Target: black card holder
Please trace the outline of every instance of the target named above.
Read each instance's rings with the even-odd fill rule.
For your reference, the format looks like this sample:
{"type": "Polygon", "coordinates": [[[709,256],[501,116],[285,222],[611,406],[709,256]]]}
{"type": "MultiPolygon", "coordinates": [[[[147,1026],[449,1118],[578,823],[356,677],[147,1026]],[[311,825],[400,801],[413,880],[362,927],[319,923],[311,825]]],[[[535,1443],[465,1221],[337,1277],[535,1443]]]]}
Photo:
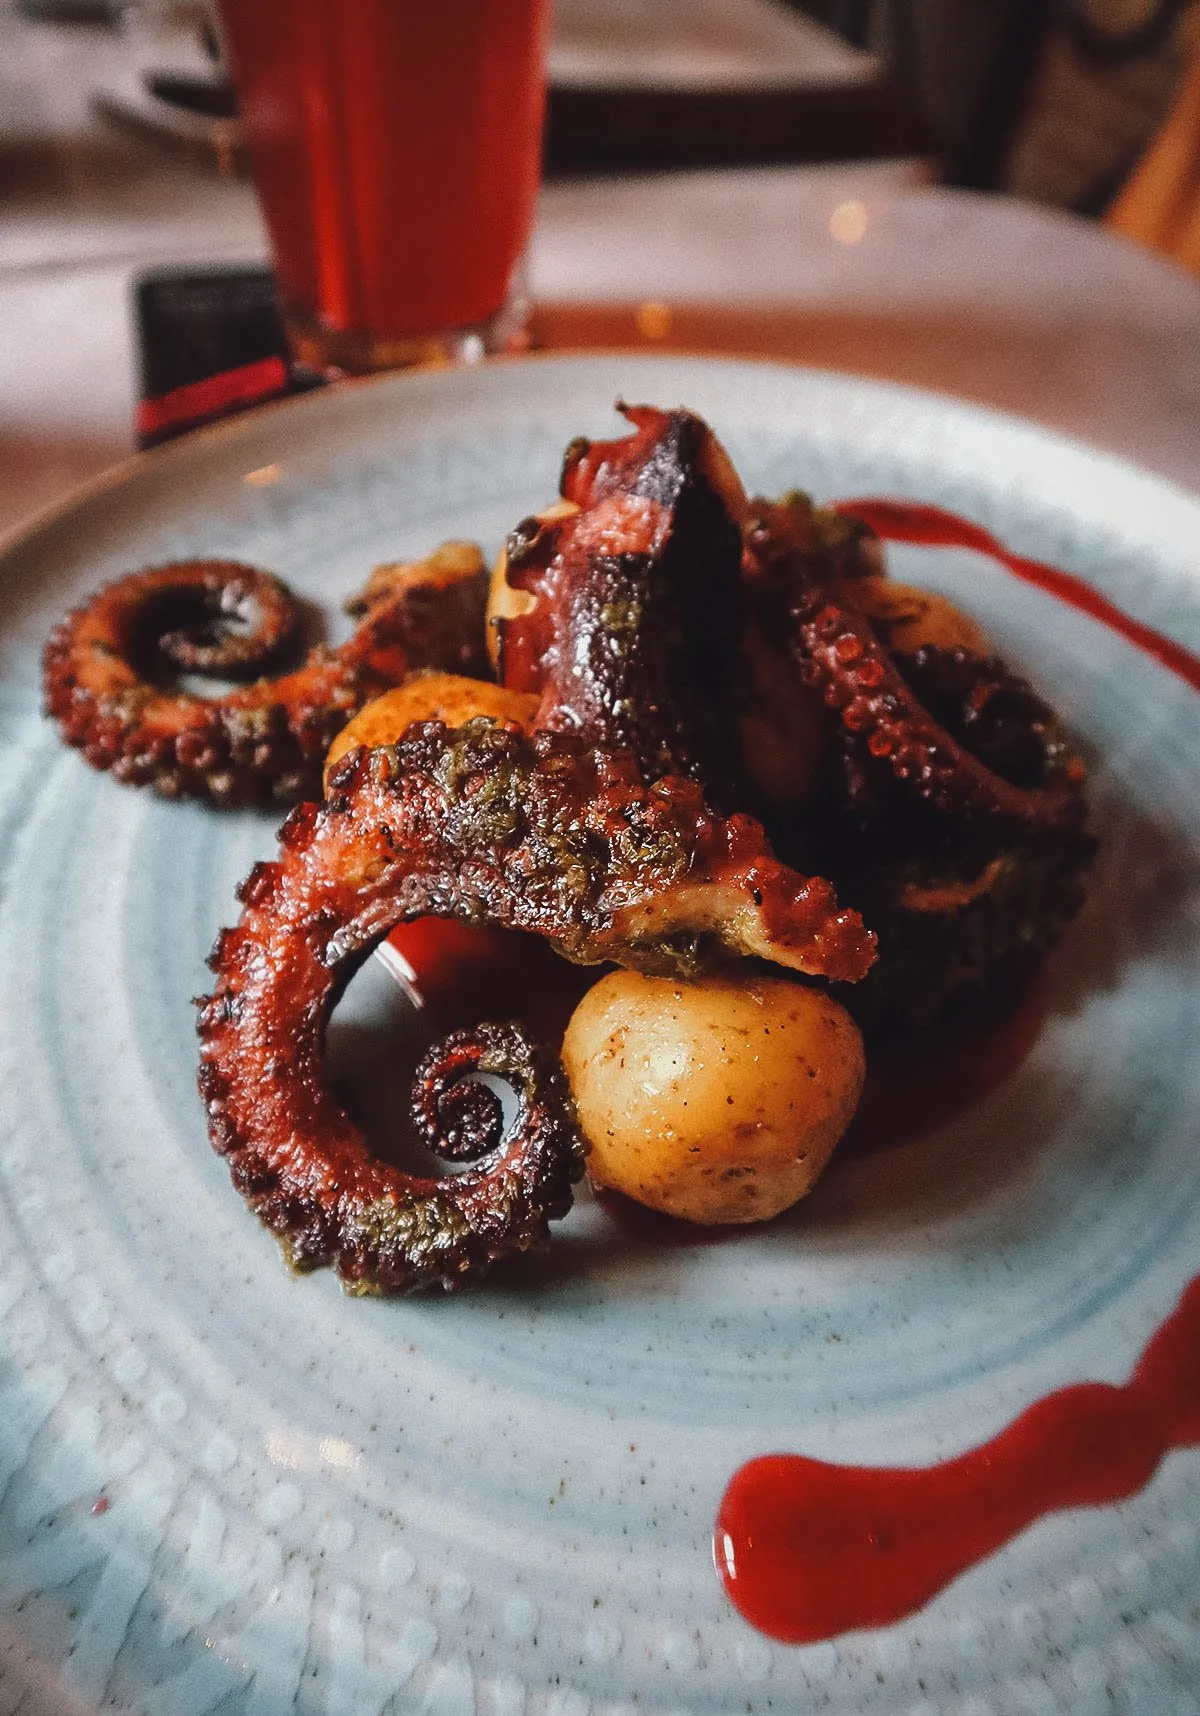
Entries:
{"type": "Polygon", "coordinates": [[[291,360],[276,305],[272,273],[263,267],[225,267],[208,269],[162,269],[142,274],[134,284],[134,309],[139,345],[140,391],[136,425],[138,443],[142,448],[160,443],[201,424],[212,422],[270,400],[322,385],[322,377],[291,360]]]}

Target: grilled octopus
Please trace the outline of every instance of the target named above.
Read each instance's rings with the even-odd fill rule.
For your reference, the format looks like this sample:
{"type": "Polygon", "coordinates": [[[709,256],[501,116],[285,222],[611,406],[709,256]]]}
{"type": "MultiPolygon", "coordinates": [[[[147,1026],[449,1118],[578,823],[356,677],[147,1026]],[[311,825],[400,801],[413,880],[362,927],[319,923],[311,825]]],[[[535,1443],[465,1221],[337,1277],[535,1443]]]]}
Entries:
{"type": "Polygon", "coordinates": [[[568,1205],[583,1153],[565,1086],[514,1027],[482,1027],[434,1050],[418,1084],[423,1130],[435,1153],[455,1158],[461,1147],[442,1122],[468,1117],[470,1168],[440,1180],[412,1176],[377,1160],[324,1085],[321,1045],[330,1008],[354,969],[402,919],[435,914],[536,932],[575,962],[615,962],[651,972],[696,972],[716,958],[755,956],[826,980],[858,981],[873,960],[875,944],[856,913],[842,911],[829,884],[781,865],[755,819],[726,809],[708,783],[732,793],[736,766],[721,720],[736,671],[743,495],[718,443],[695,416],[642,411],[630,441],[570,450],[558,517],[527,522],[510,537],[507,562],[519,598],[496,636],[509,690],[533,692],[529,734],[501,721],[414,724],[393,746],[352,749],[332,767],[324,806],[302,805],[285,825],[279,862],[258,868],[243,888],[244,916],[214,950],[215,992],[201,1005],[202,1085],[214,1145],[229,1158],[235,1182],[299,1268],[330,1262],[352,1291],[401,1291],[473,1280],[501,1255],[533,1246],[568,1205]],[[509,1137],[472,1074],[512,1070],[522,1113],[509,1137]]]}
{"type": "Polygon", "coordinates": [[[436,1180],[380,1163],[324,1085],[321,1049],[329,1011],[355,968],[399,921],[430,914],[533,931],[571,960],[690,976],[723,959],[754,957],[863,999],[857,1014],[874,1029],[904,1030],[1047,948],[1077,907],[1089,854],[1078,762],[1046,706],[998,661],[971,647],[916,642],[886,617],[878,545],[865,526],[795,497],[750,503],[713,433],[692,413],[633,407],[630,436],[568,448],[558,503],[516,527],[496,572],[488,605],[488,649],[501,686],[528,712],[516,721],[416,722],[391,744],[351,748],[331,766],[324,805],[302,804],[285,823],[278,861],[257,867],[242,889],[243,917],[214,950],[215,991],[201,1003],[202,1085],[214,1146],[228,1158],[235,1183],[301,1269],[330,1263],[353,1292],[460,1286],[505,1255],[541,1243],[582,1169],[582,1147],[562,1074],[514,1027],[482,1026],[435,1047],[417,1079],[417,1118],[434,1152],[467,1168],[436,1180]],[[478,1072],[509,1075],[522,1112],[508,1134],[478,1072]],[[878,914],[885,959],[877,962],[865,910],[878,914]],[[783,767],[765,766],[763,735],[773,736],[783,767]]]}
{"type": "Polygon", "coordinates": [[[43,679],[46,712],[58,722],[66,742],[126,785],[151,785],[164,798],[203,798],[222,807],[289,803],[319,788],[321,762],[332,739],[364,703],[423,666],[468,673],[480,669],[486,580],[477,549],[449,543],[428,561],[381,567],[349,610],[360,621],[352,637],[337,648],[315,647],[296,669],[268,677],[295,645],[300,629],[300,607],[280,580],[261,570],[228,561],[183,561],[130,574],[104,587],[57,626],[45,649],[43,679]],[[249,682],[214,697],[199,696],[172,683],[181,672],[249,682]]]}
{"type": "Polygon", "coordinates": [[[878,541],[852,508],[817,508],[800,492],[776,501],[748,500],[723,448],[693,414],[624,407],[634,433],[614,442],[573,442],[565,459],[559,504],[512,533],[489,605],[492,657],[503,684],[541,697],[536,723],[631,747],[650,776],[668,768],[700,780],[714,803],[755,812],[780,852],[802,869],[834,877],[840,893],[879,933],[883,954],[869,979],[844,998],[864,1026],[888,1032],[924,1026],[961,1001],[1005,993],[1027,980],[1079,909],[1094,843],[1086,828],[1085,769],[1050,708],[990,650],[975,626],[951,609],[950,635],[886,577],[878,541]]]}

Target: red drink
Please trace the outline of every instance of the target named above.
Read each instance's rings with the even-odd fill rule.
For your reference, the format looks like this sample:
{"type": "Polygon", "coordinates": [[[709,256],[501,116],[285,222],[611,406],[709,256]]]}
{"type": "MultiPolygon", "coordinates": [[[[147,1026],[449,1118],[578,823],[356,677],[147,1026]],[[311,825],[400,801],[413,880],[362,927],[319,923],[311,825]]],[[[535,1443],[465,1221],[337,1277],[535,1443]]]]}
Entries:
{"type": "Polygon", "coordinates": [[[282,306],[300,356],[366,370],[461,351],[464,337],[502,345],[505,329],[487,328],[504,311],[531,226],[539,176],[547,0],[220,0],[226,39],[259,193],[269,229],[282,306]]]}

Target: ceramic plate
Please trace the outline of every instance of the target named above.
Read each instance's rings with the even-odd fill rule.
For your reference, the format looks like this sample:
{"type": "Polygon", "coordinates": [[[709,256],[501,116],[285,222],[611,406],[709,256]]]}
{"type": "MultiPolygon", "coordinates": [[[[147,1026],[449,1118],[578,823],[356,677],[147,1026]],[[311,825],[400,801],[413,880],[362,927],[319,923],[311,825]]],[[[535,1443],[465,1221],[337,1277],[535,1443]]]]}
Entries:
{"type": "Polygon", "coordinates": [[[274,818],[158,803],[89,770],[38,717],[38,653],[54,617],[118,570],[181,555],[237,556],[275,568],[331,615],[373,564],[468,535],[495,549],[509,525],[552,495],[567,439],[614,432],[616,395],[690,405],[709,415],[753,488],[918,497],[972,516],[1021,551],[1079,572],[1133,615],[1200,647],[1200,503],[1137,471],[1004,418],[861,380],[753,365],[615,356],[556,359],[355,386],[250,416],[136,462],[10,546],[3,560],[0,823],[3,1145],[0,1161],[0,1577],[3,1711],[325,1716],[628,1716],[628,1712],[1173,1712],[1199,1707],[1200,1452],[1176,1451],[1129,1501],[1047,1516],[898,1624],[792,1648],[758,1635],[730,1607],[712,1569],[711,1528],[730,1475],[753,1454],[790,1449],[845,1463],[927,1465],[981,1442],[1047,1391],[1084,1378],[1124,1382],[1200,1259],[1200,891],[1200,700],[1179,678],[1102,626],[967,552],[898,550],[896,569],[951,592],[1053,699],[1091,752],[1102,853],[1091,903],[1055,962],[1046,1027],[1019,1073],[934,1136],[835,1168],[789,1220],[725,1244],[663,1247],[622,1232],[584,1198],[532,1282],[426,1301],[351,1301],[326,1273],[293,1280],[210,1151],[194,1083],[193,997],[239,878],[274,845],[274,818]]]}

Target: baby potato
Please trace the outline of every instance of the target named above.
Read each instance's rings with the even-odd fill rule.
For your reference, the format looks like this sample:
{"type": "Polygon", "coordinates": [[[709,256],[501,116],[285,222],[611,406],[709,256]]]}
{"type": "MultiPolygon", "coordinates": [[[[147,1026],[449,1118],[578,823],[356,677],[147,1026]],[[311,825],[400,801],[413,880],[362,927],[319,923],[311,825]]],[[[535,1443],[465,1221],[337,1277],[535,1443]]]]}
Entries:
{"type": "Polygon", "coordinates": [[[808,1193],[857,1108],[865,1070],[861,1035],[846,1010],[822,993],[778,977],[751,975],[714,977],[690,983],[620,970],[603,978],[583,997],[567,1028],[562,1054],[590,1153],[587,1166],[592,1180],[662,1212],[698,1223],[748,1223],[772,1217],[808,1193]]]}
{"type": "MultiPolygon", "coordinates": [[[[533,611],[537,604],[535,596],[508,583],[508,550],[505,546],[492,567],[485,622],[486,644],[493,671],[502,678],[502,629],[505,621],[522,617],[533,611]]],[[[580,509],[574,502],[560,500],[549,504],[534,516],[539,524],[548,526],[577,514],[580,509]]]]}
{"type": "Polygon", "coordinates": [[[539,704],[536,697],[515,692],[486,681],[440,672],[417,673],[364,706],[335,738],[327,754],[324,773],[326,788],[335,763],[357,746],[377,747],[395,742],[410,724],[417,721],[436,720],[458,727],[477,715],[524,724],[531,720],[539,704]]]}
{"type": "Polygon", "coordinates": [[[991,653],[987,638],[975,621],[938,593],[883,578],[868,578],[855,583],[850,591],[853,604],[871,619],[891,650],[903,654],[911,654],[924,645],[947,649],[963,646],[972,656],[984,657],[991,653]]]}

